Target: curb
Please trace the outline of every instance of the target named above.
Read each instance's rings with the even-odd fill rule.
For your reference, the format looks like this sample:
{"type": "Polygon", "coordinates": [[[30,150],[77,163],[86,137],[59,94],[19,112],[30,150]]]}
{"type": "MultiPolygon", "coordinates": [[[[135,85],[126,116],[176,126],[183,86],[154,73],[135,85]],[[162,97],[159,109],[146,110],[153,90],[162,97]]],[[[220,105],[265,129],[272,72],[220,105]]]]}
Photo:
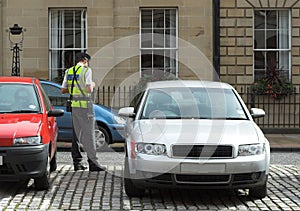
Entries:
{"type": "MultiPolygon", "coordinates": [[[[124,151],[124,147],[119,147],[111,146],[113,147],[109,147],[109,149],[105,148],[107,149],[103,149],[96,152],[111,152],[111,150],[115,151],[116,152],[122,152],[124,151]]],[[[58,152],[71,152],[71,147],[67,146],[58,146],[57,149],[58,152]]],[[[83,148],[82,151],[84,151],[83,148]]]]}
{"type": "Polygon", "coordinates": [[[273,152],[288,152],[286,153],[300,152],[300,147],[271,147],[270,151],[273,152]]]}

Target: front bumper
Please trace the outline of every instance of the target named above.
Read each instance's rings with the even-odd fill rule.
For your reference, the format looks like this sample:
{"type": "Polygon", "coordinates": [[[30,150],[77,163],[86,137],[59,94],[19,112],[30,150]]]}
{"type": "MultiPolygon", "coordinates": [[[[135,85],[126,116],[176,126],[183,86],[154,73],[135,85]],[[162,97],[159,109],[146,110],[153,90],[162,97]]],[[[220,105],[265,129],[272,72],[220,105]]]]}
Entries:
{"type": "Polygon", "coordinates": [[[0,155],[2,158],[2,165],[0,165],[0,181],[19,181],[42,176],[46,169],[49,152],[49,144],[43,144],[45,145],[31,146],[5,147],[0,147],[0,155]]]}
{"type": "Polygon", "coordinates": [[[252,156],[240,156],[235,158],[221,159],[177,159],[164,156],[154,156],[139,154],[136,160],[129,159],[129,166],[131,178],[135,179],[134,182],[144,186],[159,186],[166,187],[174,186],[178,187],[201,188],[199,187],[208,188],[249,188],[259,186],[261,186],[266,183],[269,170],[269,165],[265,154],[252,156]]]}
{"type": "Polygon", "coordinates": [[[218,174],[223,173],[241,173],[254,172],[265,171],[268,173],[269,164],[267,163],[269,162],[265,153],[260,155],[246,156],[239,156],[231,158],[178,158],[166,156],[158,156],[154,155],[138,154],[136,160],[129,159],[131,170],[156,172],[157,173],[162,173],[166,172],[175,173],[192,173],[201,174],[214,173],[218,174]]]}
{"type": "Polygon", "coordinates": [[[265,172],[256,172],[237,174],[212,174],[214,175],[206,174],[199,175],[193,174],[177,174],[169,173],[159,174],[151,172],[138,172],[135,176],[139,175],[138,178],[142,178],[143,175],[145,179],[133,179],[134,184],[138,187],[151,188],[149,187],[166,188],[178,188],[201,189],[241,189],[245,188],[245,189],[257,187],[262,186],[266,184],[268,175],[265,174],[265,172]]]}

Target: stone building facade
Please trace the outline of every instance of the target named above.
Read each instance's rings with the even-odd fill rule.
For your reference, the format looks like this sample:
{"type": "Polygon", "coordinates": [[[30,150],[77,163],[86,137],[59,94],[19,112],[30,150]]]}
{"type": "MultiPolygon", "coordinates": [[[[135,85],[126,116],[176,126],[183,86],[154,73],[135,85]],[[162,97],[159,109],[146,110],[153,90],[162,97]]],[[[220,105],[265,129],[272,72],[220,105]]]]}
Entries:
{"type": "Polygon", "coordinates": [[[289,47],[290,54],[289,79],[295,84],[300,84],[300,4],[300,0],[227,0],[225,1],[220,1],[220,76],[221,80],[226,81],[232,84],[238,84],[243,85],[248,84],[252,84],[254,80],[254,45],[254,23],[254,11],[260,11],[264,10],[273,11],[289,11],[290,15],[289,41],[290,46],[289,47]]]}
{"type": "Polygon", "coordinates": [[[97,83],[102,84],[119,85],[126,79],[138,79],[141,75],[140,70],[141,66],[140,62],[141,58],[139,54],[141,51],[139,40],[140,36],[141,16],[141,9],[165,10],[165,14],[168,9],[175,9],[176,13],[175,37],[177,43],[175,45],[176,57],[179,62],[176,67],[176,76],[182,78],[192,78],[199,77],[211,79],[213,54],[212,50],[213,46],[213,26],[212,22],[213,16],[213,1],[208,0],[114,0],[26,0],[21,3],[17,0],[1,0],[1,21],[0,25],[1,33],[1,42],[0,75],[11,75],[12,53],[10,49],[9,34],[8,29],[16,23],[24,29],[24,39],[22,49],[20,56],[21,68],[20,72],[22,76],[33,76],[53,80],[57,77],[57,73],[52,72],[56,61],[51,57],[51,52],[55,50],[55,46],[52,50],[53,41],[51,28],[54,21],[54,16],[61,10],[83,9],[86,20],[86,33],[83,33],[86,38],[84,49],[92,56],[91,66],[95,69],[95,79],[97,83]],[[201,55],[205,64],[201,63],[198,55],[201,55]],[[200,69],[206,66],[209,71],[200,69]]]}
{"type": "Polygon", "coordinates": [[[157,67],[153,57],[152,68],[165,71],[170,68],[177,77],[184,79],[215,79],[215,75],[220,76],[220,80],[235,85],[251,85],[255,79],[255,51],[264,51],[269,49],[255,49],[255,15],[260,11],[266,14],[273,11],[279,11],[285,10],[289,15],[286,21],[290,21],[288,32],[288,47],[276,49],[279,51],[284,50],[287,58],[285,72],[290,80],[295,84],[300,84],[300,0],[294,0],[162,0],[39,0],[25,0],[21,3],[17,0],[0,0],[0,32],[1,36],[0,49],[0,75],[11,75],[12,53],[9,38],[9,28],[16,23],[24,28],[24,39],[20,56],[21,68],[20,73],[24,76],[34,76],[46,79],[54,80],[62,74],[64,69],[68,67],[65,60],[64,51],[86,51],[93,57],[91,65],[95,71],[96,82],[100,85],[117,85],[136,82],[143,74],[142,69],[152,69],[144,60],[150,52],[144,58],[140,53],[148,50],[156,51],[156,47],[144,48],[140,41],[143,31],[143,16],[145,21],[149,20],[147,10],[152,10],[152,23],[159,19],[154,15],[162,10],[166,24],[169,20],[166,14],[173,10],[175,11],[173,28],[164,27],[164,29],[146,26],[145,31],[158,32],[164,36],[170,35],[170,31],[175,30],[168,42],[174,42],[174,46],[163,46],[159,48],[164,55],[159,55],[158,61],[165,64],[157,67]],[[66,45],[62,50],[57,47],[59,40],[53,37],[59,32],[53,24],[57,15],[61,25],[64,20],[58,14],[68,10],[74,10],[75,18],[77,10],[82,10],[85,23],[81,28],[81,48],[70,47],[66,45]],[[167,61],[166,53],[174,53],[173,58],[167,61]]]}

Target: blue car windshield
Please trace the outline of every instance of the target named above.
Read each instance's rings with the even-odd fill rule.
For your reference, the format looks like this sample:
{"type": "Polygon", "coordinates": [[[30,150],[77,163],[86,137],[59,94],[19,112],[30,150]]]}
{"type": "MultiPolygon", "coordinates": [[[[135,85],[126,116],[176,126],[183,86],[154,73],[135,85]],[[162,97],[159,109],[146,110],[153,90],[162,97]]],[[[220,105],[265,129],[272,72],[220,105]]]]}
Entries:
{"type": "Polygon", "coordinates": [[[0,113],[36,113],[41,111],[41,109],[38,97],[34,87],[32,84],[28,84],[6,83],[0,83],[0,113]]]}
{"type": "Polygon", "coordinates": [[[159,119],[189,119],[193,118],[198,119],[230,119],[234,120],[239,119],[247,119],[247,116],[239,100],[233,90],[216,88],[196,88],[182,87],[176,88],[153,89],[149,90],[143,107],[143,111],[141,115],[141,119],[150,119],[154,118],[159,119]]]}

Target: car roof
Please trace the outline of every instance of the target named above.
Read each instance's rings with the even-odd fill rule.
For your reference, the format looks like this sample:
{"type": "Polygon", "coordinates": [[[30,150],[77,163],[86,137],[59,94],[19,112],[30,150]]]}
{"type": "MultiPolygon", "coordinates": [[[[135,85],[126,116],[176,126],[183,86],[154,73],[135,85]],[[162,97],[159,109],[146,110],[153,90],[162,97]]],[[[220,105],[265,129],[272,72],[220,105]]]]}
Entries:
{"type": "Polygon", "coordinates": [[[59,84],[55,82],[43,79],[39,79],[42,85],[43,84],[48,84],[53,85],[57,87],[61,88],[61,84],[59,84]]]}
{"type": "Polygon", "coordinates": [[[211,81],[193,80],[169,80],[165,81],[147,82],[147,89],[169,88],[176,87],[195,87],[212,88],[231,89],[233,89],[233,87],[227,83],[221,82],[211,81]]]}
{"type": "Polygon", "coordinates": [[[28,77],[12,76],[1,76],[0,78],[0,82],[17,83],[15,82],[20,83],[26,83],[30,84],[37,83],[38,81],[38,79],[33,77],[28,77]]]}

